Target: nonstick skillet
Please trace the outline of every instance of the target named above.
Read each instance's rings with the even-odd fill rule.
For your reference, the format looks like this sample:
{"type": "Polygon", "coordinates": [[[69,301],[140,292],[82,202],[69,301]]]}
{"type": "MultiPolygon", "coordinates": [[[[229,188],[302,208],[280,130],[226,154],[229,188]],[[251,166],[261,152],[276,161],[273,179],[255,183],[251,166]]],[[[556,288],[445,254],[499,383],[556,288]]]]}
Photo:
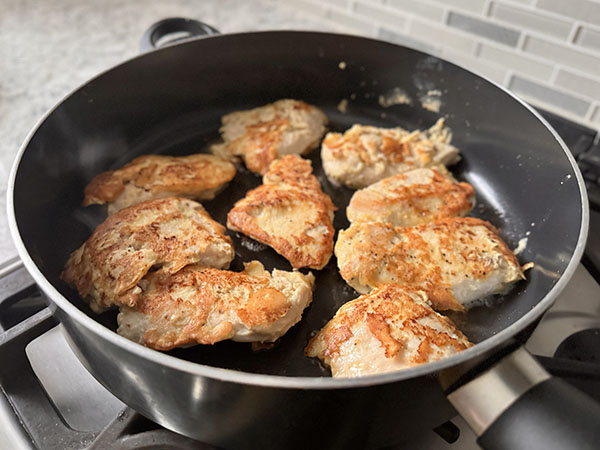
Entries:
{"type": "MultiPolygon", "coordinates": [[[[66,330],[70,345],[91,373],[116,396],[142,414],[172,430],[223,448],[339,449],[376,448],[405,441],[448,420],[456,414],[451,402],[481,437],[479,443],[487,448],[593,448],[599,441],[600,407],[583,394],[552,378],[519,346],[570,279],[582,254],[587,233],[588,209],[585,188],[579,170],[564,143],[534,110],[497,85],[449,62],[408,48],[365,38],[314,32],[278,31],[211,36],[179,43],[138,56],[94,78],[66,97],[39,122],[22,146],[12,172],[8,195],[9,223],[19,254],[66,330]],[[83,188],[97,173],[122,166],[137,155],[151,153],[178,155],[204,151],[217,137],[222,114],[257,106],[282,98],[298,98],[322,108],[329,117],[331,130],[343,131],[354,123],[424,129],[444,115],[463,158],[451,172],[474,185],[478,202],[473,214],[494,223],[511,247],[528,238],[519,259],[536,265],[508,295],[452,318],[477,345],[448,359],[394,373],[351,379],[332,379],[317,361],[302,356],[306,341],[331,318],[340,305],[358,295],[338,276],[335,258],[316,277],[314,300],[302,319],[271,351],[253,353],[248,345],[229,342],[159,353],[117,336],[115,312],[97,316],[58,277],[70,252],[82,244],[107,214],[101,207],[81,208],[83,188]],[[441,106],[438,114],[422,107],[420,97],[439,91],[441,106]],[[400,89],[412,102],[388,105],[400,89]]],[[[222,224],[231,205],[261,180],[241,167],[228,188],[204,206],[222,224]]],[[[259,259],[269,268],[290,269],[288,263],[271,250],[233,233],[236,256],[231,269],[240,270],[244,261],[259,259]]],[[[353,191],[332,186],[325,178],[317,150],[309,156],[324,190],[338,207],[334,225],[338,230],[346,227],[345,207],[353,191]]],[[[213,28],[178,18],[157,23],[144,37],[147,47],[169,32],[213,33],[213,28]]]]}

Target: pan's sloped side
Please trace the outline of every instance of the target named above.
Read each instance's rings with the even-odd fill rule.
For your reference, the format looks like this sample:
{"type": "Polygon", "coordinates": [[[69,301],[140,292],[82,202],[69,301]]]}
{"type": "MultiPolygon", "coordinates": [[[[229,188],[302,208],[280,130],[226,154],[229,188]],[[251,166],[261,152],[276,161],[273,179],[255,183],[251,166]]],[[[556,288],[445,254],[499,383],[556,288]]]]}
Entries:
{"type": "Polygon", "coordinates": [[[416,438],[421,433],[427,433],[456,414],[445,398],[435,377],[425,376],[399,382],[368,387],[343,389],[302,389],[256,386],[205,377],[171,367],[163,367],[158,370],[154,362],[104,340],[57,311],[59,319],[66,325],[70,345],[91,373],[106,387],[128,405],[169,429],[221,448],[258,450],[271,449],[352,449],[379,448],[416,438]]]}
{"type": "MultiPolygon", "coordinates": [[[[376,447],[413,434],[420,426],[432,428],[453,414],[433,376],[438,370],[492,351],[534,322],[550,304],[574,268],[582,249],[587,219],[580,174],[555,136],[527,107],[496,86],[449,63],[409,49],[367,39],[319,33],[267,32],[213,37],[181,44],[140,56],[97,77],[64,100],[40,124],[25,143],[12,175],[9,203],[13,236],[25,265],[50,298],[88,369],[113,393],[145,415],[167,427],[214,444],[244,447],[242,434],[225,436],[224,428],[242,426],[258,443],[306,444],[311,423],[321,424],[310,440],[341,432],[340,445],[352,442],[376,447]],[[512,247],[527,237],[521,262],[534,261],[537,268],[494,308],[480,307],[454,319],[477,345],[445,361],[392,374],[353,380],[327,379],[317,364],[303,356],[302,350],[313,331],[323,326],[341,304],[357,295],[338,276],[334,258],[318,275],[314,300],[304,317],[271,352],[252,353],[245,345],[198,346],[164,355],[135,345],[116,335],[114,314],[95,316],[58,277],[69,253],[80,245],[104,217],[103,209],[80,207],[84,185],[97,173],[118,167],[141,153],[185,154],[200,151],[217,136],[221,114],[285,98],[299,98],[323,108],[331,119],[331,128],[340,131],[356,122],[381,126],[428,127],[441,115],[446,116],[464,160],[452,172],[476,186],[478,206],[475,213],[495,224],[512,247]],[[441,94],[440,114],[421,108],[419,97],[434,90],[441,94]],[[413,103],[382,106],[390,96],[402,89],[413,103]],[[271,442],[264,427],[278,427],[271,442]],[[336,109],[343,99],[348,102],[344,113],[336,109]]],[[[228,189],[206,207],[223,224],[229,207],[261,180],[241,170],[228,189]]],[[[352,192],[329,185],[320,167],[318,152],[310,155],[324,189],[338,206],[335,227],[346,227],[344,209],[352,192]]],[[[233,268],[254,257],[262,260],[267,267],[290,267],[270,249],[253,253],[234,234],[237,255],[233,268]]],[[[335,448],[339,439],[332,436],[329,448],[335,448]]]]}

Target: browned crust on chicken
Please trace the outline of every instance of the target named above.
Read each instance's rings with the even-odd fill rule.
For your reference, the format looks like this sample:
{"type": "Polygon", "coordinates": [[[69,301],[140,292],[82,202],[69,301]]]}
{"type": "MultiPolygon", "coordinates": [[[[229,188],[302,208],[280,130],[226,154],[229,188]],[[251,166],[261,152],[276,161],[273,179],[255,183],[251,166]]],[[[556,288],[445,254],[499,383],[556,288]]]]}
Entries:
{"type": "Polygon", "coordinates": [[[434,168],[422,168],[389,177],[358,191],[352,196],[347,209],[347,216],[350,222],[388,222],[396,226],[412,226],[447,217],[463,216],[469,213],[473,207],[475,194],[473,187],[469,184],[464,182],[457,183],[448,171],[442,165],[434,168]]]}
{"type": "Polygon", "coordinates": [[[378,223],[355,223],[348,229],[340,232],[335,249],[341,276],[359,292],[366,293],[372,288],[392,282],[419,287],[427,293],[435,309],[441,310],[450,309],[461,311],[480,294],[484,296],[502,292],[512,283],[524,277],[516,258],[499,236],[496,229],[488,222],[474,218],[448,218],[412,227],[395,227],[390,224],[378,223]],[[498,280],[482,294],[478,291],[487,281],[498,280]]]}
{"type": "Polygon", "coordinates": [[[124,209],[108,217],[82,246],[71,254],[61,276],[67,283],[76,289],[82,298],[89,300],[91,308],[98,313],[114,304],[134,306],[141,291],[137,283],[152,269],[167,273],[175,273],[188,264],[196,263],[226,269],[234,256],[231,239],[224,234],[225,228],[213,220],[199,203],[186,199],[172,197],[144,202],[124,209]]]}
{"type": "Polygon", "coordinates": [[[380,373],[401,369],[437,360],[464,350],[472,345],[448,318],[433,311],[424,292],[411,287],[394,284],[386,284],[342,306],[331,320],[310,341],[305,350],[307,356],[319,358],[332,369],[333,376],[356,376],[380,373]]]}
{"type": "Polygon", "coordinates": [[[225,143],[213,147],[213,152],[223,155],[236,156],[241,156],[249,170],[262,175],[266,173],[271,163],[278,158],[286,154],[305,154],[317,147],[324,133],[327,119],[324,113],[317,108],[302,101],[290,99],[285,99],[250,110],[233,112],[223,117],[221,131],[225,143]]]}
{"type": "Polygon", "coordinates": [[[287,259],[294,268],[306,267],[320,269],[326,265],[332,255],[334,231],[332,221],[335,208],[330,198],[322,192],[319,182],[312,173],[311,162],[296,155],[288,155],[273,162],[269,170],[263,178],[264,184],[248,192],[246,196],[237,202],[228,214],[227,225],[232,230],[241,232],[260,242],[270,246],[287,259]]]}
{"type": "Polygon", "coordinates": [[[459,160],[458,149],[450,144],[452,135],[448,127],[444,127],[444,119],[439,119],[432,127],[425,131],[417,130],[410,132],[401,128],[382,128],[356,124],[342,134],[331,132],[326,135],[322,143],[321,156],[323,167],[331,182],[355,188],[362,188],[392,175],[423,167],[428,167],[440,164],[453,164],[459,160]]]}
{"type": "Polygon", "coordinates": [[[85,189],[84,206],[116,202],[118,206],[117,210],[143,201],[170,196],[184,197],[199,200],[209,200],[235,176],[236,170],[232,163],[216,156],[205,154],[196,154],[187,156],[178,157],[161,155],[144,155],[136,158],[120,169],[104,172],[96,176],[85,189]]]}
{"type": "Polygon", "coordinates": [[[212,344],[227,339],[231,339],[243,342],[272,342],[279,338],[292,326],[300,320],[303,310],[311,303],[314,278],[311,274],[305,275],[298,272],[287,272],[276,270],[270,275],[259,262],[248,263],[246,270],[240,273],[191,265],[174,274],[155,272],[146,276],[142,282],[143,290],[134,308],[122,307],[118,319],[119,323],[118,334],[157,350],[168,350],[175,347],[197,344],[212,344]]]}

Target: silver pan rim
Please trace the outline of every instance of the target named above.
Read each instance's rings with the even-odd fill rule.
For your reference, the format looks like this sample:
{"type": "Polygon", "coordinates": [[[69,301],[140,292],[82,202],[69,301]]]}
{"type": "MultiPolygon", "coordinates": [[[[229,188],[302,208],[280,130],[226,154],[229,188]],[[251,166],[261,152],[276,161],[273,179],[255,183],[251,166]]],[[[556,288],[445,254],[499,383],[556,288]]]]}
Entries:
{"type": "MultiPolygon", "coordinates": [[[[193,375],[231,383],[285,389],[343,389],[392,383],[414,378],[433,375],[440,371],[469,361],[487,353],[530,325],[550,307],[572,277],[584,252],[589,226],[589,205],[583,177],[572,154],[562,139],[546,120],[530,105],[497,83],[482,75],[435,56],[407,47],[412,50],[456,66],[479,77],[499,89],[522,105],[548,129],[561,147],[569,162],[577,180],[582,208],[581,225],[577,243],[565,270],[557,282],[533,308],[514,323],[500,332],[466,350],[445,359],[400,371],[354,378],[310,377],[292,377],[251,373],[209,366],[180,359],[133,342],[105,327],[76,307],[48,281],[28,253],[17,226],[14,201],[14,186],[21,160],[32,138],[43,123],[63,102],[80,89],[95,79],[116,68],[129,63],[150,53],[169,50],[170,46],[136,56],[102,72],[65,95],[55,106],[48,110],[27,135],[17,154],[10,173],[7,194],[7,205],[9,229],[19,256],[30,275],[49,299],[67,315],[94,334],[127,351],[150,362],[193,375]]],[[[202,37],[201,40],[255,34],[306,33],[370,41],[403,47],[374,39],[337,33],[284,30],[235,33],[202,37]]],[[[197,40],[188,40],[175,46],[189,45],[197,40]]]]}

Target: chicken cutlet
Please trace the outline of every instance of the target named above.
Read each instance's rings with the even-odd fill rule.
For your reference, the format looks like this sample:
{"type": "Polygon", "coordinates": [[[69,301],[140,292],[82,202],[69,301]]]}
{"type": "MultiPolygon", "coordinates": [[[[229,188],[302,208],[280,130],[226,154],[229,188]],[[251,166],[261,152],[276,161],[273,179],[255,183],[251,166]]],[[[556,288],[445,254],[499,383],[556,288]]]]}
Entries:
{"type": "Polygon", "coordinates": [[[435,310],[455,310],[462,311],[468,308],[477,300],[494,294],[505,293],[513,283],[525,277],[515,256],[498,235],[497,231],[490,223],[474,218],[447,218],[412,227],[395,227],[390,224],[373,222],[352,224],[348,229],[340,232],[335,249],[341,276],[351,286],[360,293],[367,293],[373,288],[391,282],[418,287],[426,292],[435,310]]]}
{"type": "Polygon", "coordinates": [[[237,202],[228,214],[227,227],[232,230],[240,232],[271,247],[287,259],[294,268],[307,267],[320,270],[328,263],[333,251],[334,228],[332,223],[335,207],[329,197],[322,192],[319,182],[312,172],[311,162],[296,155],[287,155],[271,164],[269,171],[263,176],[263,185],[248,192],[245,197],[237,202]]]}
{"type": "Polygon", "coordinates": [[[472,346],[468,339],[455,326],[450,319],[435,312],[431,307],[425,292],[409,287],[396,284],[386,284],[343,305],[335,315],[315,337],[311,339],[304,353],[310,357],[318,357],[331,369],[333,377],[352,377],[377,374],[399,370],[445,358],[472,346]]]}
{"type": "Polygon", "coordinates": [[[191,265],[174,274],[155,272],[148,274],[140,283],[143,291],[134,307],[122,306],[118,315],[118,333],[131,340],[158,350],[167,350],[180,346],[199,344],[211,344],[228,339],[240,342],[273,342],[283,335],[300,320],[304,309],[311,303],[314,278],[313,274],[304,275],[298,271],[290,272],[275,269],[272,274],[265,270],[261,263],[254,261],[246,264],[244,272],[239,273],[191,265]]]}
{"type": "Polygon", "coordinates": [[[121,210],[111,215],[97,227],[89,239],[70,255],[62,274],[63,280],[76,289],[81,297],[88,301],[92,310],[99,313],[114,304],[135,306],[141,292],[138,282],[151,270],[172,274],[191,264],[220,268],[227,268],[234,257],[234,249],[230,238],[224,234],[225,228],[210,217],[201,204],[188,199],[173,197],[147,201],[121,210]]]}
{"type": "Polygon", "coordinates": [[[213,153],[228,158],[239,156],[243,158],[247,168],[253,172],[264,176],[272,161],[286,154],[305,154],[317,147],[326,129],[327,118],[321,110],[302,101],[289,99],[284,99],[254,109],[234,112],[223,116],[221,132],[224,143],[215,145],[212,149],[213,153]]]}
{"type": "Polygon", "coordinates": [[[386,178],[354,193],[347,208],[347,217],[350,222],[388,222],[395,226],[412,226],[446,217],[464,216],[470,212],[474,206],[475,194],[473,187],[468,183],[456,181],[443,165],[430,168],[420,168],[386,178]]]}
{"type": "Polygon", "coordinates": [[[381,128],[356,124],[344,133],[328,133],[322,143],[321,156],[323,167],[330,181],[335,184],[355,188],[363,188],[392,175],[418,168],[453,164],[459,160],[458,149],[450,144],[452,136],[450,129],[444,125],[444,119],[439,119],[432,127],[425,131],[417,130],[410,132],[401,128],[381,128]]]}
{"type": "Polygon", "coordinates": [[[93,204],[108,204],[108,213],[111,214],[121,209],[147,200],[175,196],[199,200],[210,200],[234,178],[236,171],[234,164],[226,160],[213,155],[200,154],[179,157],[159,155],[144,155],[136,158],[121,168],[113,171],[104,172],[96,176],[86,187],[83,205],[87,206],[93,204]]]}

